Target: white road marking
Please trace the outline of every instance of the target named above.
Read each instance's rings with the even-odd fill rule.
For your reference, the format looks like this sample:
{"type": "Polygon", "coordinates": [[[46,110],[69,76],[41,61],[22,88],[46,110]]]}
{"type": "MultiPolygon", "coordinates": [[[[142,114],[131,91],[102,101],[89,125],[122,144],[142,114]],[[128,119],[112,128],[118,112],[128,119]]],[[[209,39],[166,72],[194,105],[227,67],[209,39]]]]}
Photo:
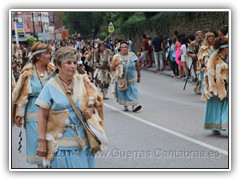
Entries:
{"type": "Polygon", "coordinates": [[[186,136],[182,134],[166,128],[155,124],[138,117],[131,114],[127,113],[112,106],[108,104],[104,103],[105,106],[111,109],[123,114],[132,118],[143,123],[158,129],[166,132],[191,142],[197,144],[201,146],[212,150],[217,151],[222,154],[228,156],[228,151],[222,149],[211,145],[200,141],[190,137],[186,136]]]}

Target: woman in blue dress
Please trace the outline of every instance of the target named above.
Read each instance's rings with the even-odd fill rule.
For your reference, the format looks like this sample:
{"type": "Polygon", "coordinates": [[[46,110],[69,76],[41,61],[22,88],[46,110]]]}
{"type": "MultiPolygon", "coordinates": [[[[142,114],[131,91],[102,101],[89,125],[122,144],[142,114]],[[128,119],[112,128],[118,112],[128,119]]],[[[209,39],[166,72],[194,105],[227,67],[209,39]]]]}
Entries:
{"type": "Polygon", "coordinates": [[[134,52],[129,52],[128,50],[128,46],[127,42],[124,41],[120,43],[120,48],[121,52],[120,53],[115,55],[115,56],[119,56],[120,54],[120,61],[115,62],[115,64],[111,64],[111,70],[114,71],[121,63],[123,70],[122,78],[124,78],[126,74],[127,84],[127,89],[122,91],[123,90],[118,90],[117,83],[118,79],[116,77],[115,88],[115,96],[119,104],[124,106],[124,111],[129,111],[128,106],[132,106],[132,111],[135,112],[139,111],[142,107],[139,103],[139,100],[137,83],[140,83],[140,77],[141,77],[139,64],[138,59],[134,52]]]}
{"type": "Polygon", "coordinates": [[[213,46],[216,51],[216,54],[212,54],[209,59],[207,65],[207,69],[204,80],[205,84],[205,91],[202,95],[202,99],[207,101],[206,111],[205,116],[205,126],[204,124],[205,129],[214,131],[212,132],[217,135],[221,134],[221,131],[226,131],[228,128],[228,59],[227,61],[228,55],[228,37],[221,38],[219,37],[215,39],[213,46]]]}
{"type": "Polygon", "coordinates": [[[58,74],[48,82],[40,94],[36,102],[39,107],[39,120],[38,133],[39,131],[38,139],[39,143],[38,144],[37,154],[43,157],[44,166],[50,168],[95,168],[94,156],[91,151],[90,148],[84,127],[79,119],[67,97],[66,93],[71,97],[77,109],[83,118],[87,120],[97,113],[100,116],[96,116],[102,125],[103,113],[102,108],[103,100],[92,83],[91,83],[86,74],[76,74],[78,56],[77,55],[77,50],[71,47],[62,47],[55,53],[55,63],[58,69],[58,74]],[[98,108],[97,112],[92,107],[86,105],[89,99],[88,98],[91,93],[94,98],[92,100],[98,108]]]}
{"type": "Polygon", "coordinates": [[[42,168],[42,158],[36,155],[36,153],[38,142],[38,108],[35,104],[35,102],[42,89],[45,84],[51,77],[51,75],[55,68],[52,64],[49,63],[51,57],[50,55],[52,48],[46,44],[40,42],[36,42],[31,48],[31,62],[24,66],[24,67],[13,91],[12,97],[13,101],[13,125],[14,123],[19,127],[23,126],[23,118],[25,126],[26,134],[26,146],[27,162],[33,165],[37,165],[38,168],[42,168]]]}

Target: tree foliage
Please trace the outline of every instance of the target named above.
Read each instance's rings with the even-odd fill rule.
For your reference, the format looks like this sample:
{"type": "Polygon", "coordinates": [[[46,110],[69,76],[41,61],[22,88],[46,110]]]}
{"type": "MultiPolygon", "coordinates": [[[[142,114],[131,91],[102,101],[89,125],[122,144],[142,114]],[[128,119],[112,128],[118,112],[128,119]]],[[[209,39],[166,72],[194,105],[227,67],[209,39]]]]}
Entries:
{"type": "MultiPolygon", "coordinates": [[[[66,12],[62,13],[61,18],[62,21],[65,26],[70,31],[70,35],[76,32],[81,34],[85,38],[94,37],[92,36],[100,35],[103,39],[103,37],[108,35],[108,26],[111,21],[114,26],[115,31],[113,32],[116,34],[122,34],[126,36],[131,36],[136,33],[141,33],[159,31],[164,33],[169,31],[169,25],[175,22],[179,23],[183,20],[191,22],[204,16],[208,17],[210,14],[214,16],[214,22],[219,24],[219,28],[224,22],[224,24],[228,23],[228,16],[227,12],[201,12],[193,11],[195,12],[185,11],[180,11],[172,12],[174,11],[151,12],[132,12],[128,11],[124,12],[123,11],[111,12],[103,12],[98,11],[94,12],[66,12]]],[[[189,26],[185,28],[190,28],[189,26]]]]}

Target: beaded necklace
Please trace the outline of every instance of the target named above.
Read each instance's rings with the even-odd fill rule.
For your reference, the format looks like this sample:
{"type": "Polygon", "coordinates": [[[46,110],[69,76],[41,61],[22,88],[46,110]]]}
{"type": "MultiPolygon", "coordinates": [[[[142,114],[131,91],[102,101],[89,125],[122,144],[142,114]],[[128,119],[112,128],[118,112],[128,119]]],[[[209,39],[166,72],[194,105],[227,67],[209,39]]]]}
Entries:
{"type": "Polygon", "coordinates": [[[67,94],[71,94],[72,96],[73,92],[73,86],[70,88],[66,88],[64,84],[63,83],[63,82],[67,84],[68,86],[74,81],[72,80],[69,82],[67,82],[60,77],[60,74],[59,77],[64,87],[67,94]]]}

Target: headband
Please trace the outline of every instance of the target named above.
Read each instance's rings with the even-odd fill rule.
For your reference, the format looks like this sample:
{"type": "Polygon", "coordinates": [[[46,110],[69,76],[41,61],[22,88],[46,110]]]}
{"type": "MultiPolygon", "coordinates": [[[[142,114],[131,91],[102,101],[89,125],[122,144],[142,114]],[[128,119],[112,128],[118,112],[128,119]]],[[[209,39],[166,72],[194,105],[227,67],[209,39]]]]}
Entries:
{"type": "Polygon", "coordinates": [[[219,48],[223,49],[224,48],[228,48],[228,44],[223,44],[225,45],[221,45],[219,48]]]}
{"type": "Polygon", "coordinates": [[[202,33],[202,31],[197,31],[195,34],[195,37],[198,33],[202,33]]]}
{"type": "Polygon", "coordinates": [[[62,57],[57,60],[58,62],[62,62],[63,60],[70,59],[70,58],[77,59],[77,55],[76,54],[70,55],[68,54],[62,57]]]}
{"type": "Polygon", "coordinates": [[[46,52],[46,49],[42,49],[44,50],[38,50],[32,53],[31,54],[29,59],[32,59],[34,55],[35,57],[36,54],[40,54],[46,52]]]}
{"type": "Polygon", "coordinates": [[[120,46],[121,48],[123,44],[124,45],[126,45],[123,47],[128,46],[128,44],[124,42],[125,43],[121,43],[120,46]]]}

